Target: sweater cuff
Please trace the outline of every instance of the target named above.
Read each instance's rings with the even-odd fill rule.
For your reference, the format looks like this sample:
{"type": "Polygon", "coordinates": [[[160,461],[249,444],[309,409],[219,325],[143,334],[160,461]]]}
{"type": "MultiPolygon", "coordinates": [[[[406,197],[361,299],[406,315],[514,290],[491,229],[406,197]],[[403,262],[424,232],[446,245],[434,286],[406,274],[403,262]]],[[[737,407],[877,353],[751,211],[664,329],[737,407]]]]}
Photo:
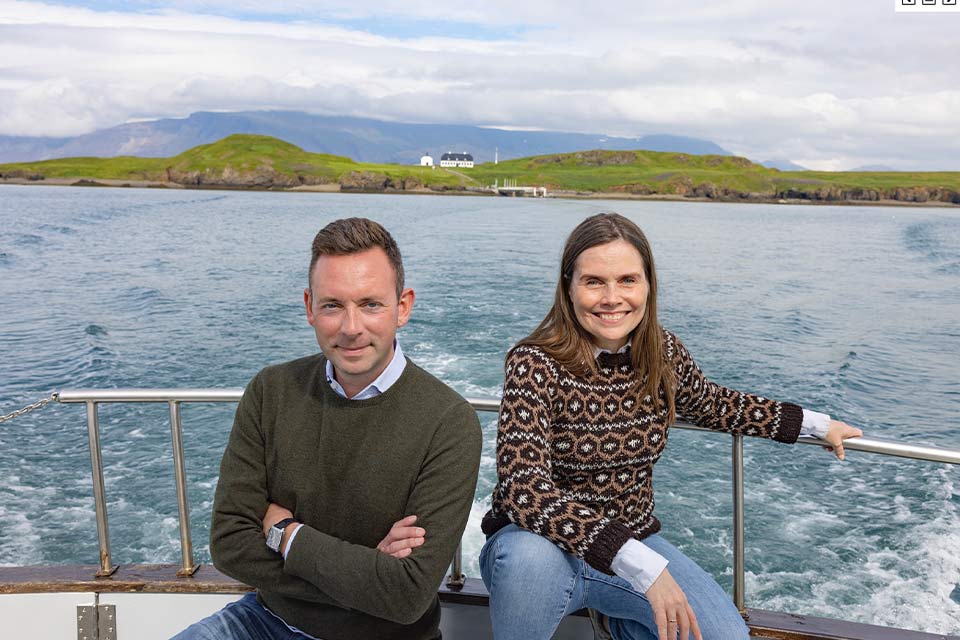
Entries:
{"type": "Polygon", "coordinates": [[[803,411],[800,406],[787,402],[782,402],[779,428],[775,430],[771,439],[781,442],[790,444],[795,443],[799,436],[801,427],[803,422],[803,411]]]}
{"type": "Polygon", "coordinates": [[[299,577],[311,583],[316,574],[318,558],[322,555],[319,551],[323,545],[323,534],[303,523],[298,529],[296,533],[301,542],[297,545],[289,544],[285,558],[283,568],[284,573],[299,577]]]}
{"type": "Polygon", "coordinates": [[[629,539],[633,538],[633,533],[629,528],[618,521],[612,519],[607,526],[601,529],[584,555],[584,560],[594,568],[610,575],[614,574],[611,568],[611,564],[617,553],[629,539]]]}

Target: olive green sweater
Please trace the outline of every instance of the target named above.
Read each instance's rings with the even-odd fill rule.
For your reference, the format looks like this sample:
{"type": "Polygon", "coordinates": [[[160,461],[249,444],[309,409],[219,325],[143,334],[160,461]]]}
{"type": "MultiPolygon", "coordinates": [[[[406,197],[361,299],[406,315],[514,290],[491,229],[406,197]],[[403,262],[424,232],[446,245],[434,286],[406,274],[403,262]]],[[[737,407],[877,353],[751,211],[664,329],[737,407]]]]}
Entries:
{"type": "Polygon", "coordinates": [[[440,608],[436,593],[466,525],[475,490],[481,444],[481,430],[475,412],[463,398],[408,360],[402,376],[383,394],[367,400],[346,400],[332,391],[324,376],[325,359],[320,354],[264,369],[249,384],[240,403],[221,466],[211,525],[211,554],[217,569],[257,588],[260,601],[289,625],[323,640],[359,639],[438,639],[440,608]],[[302,526],[285,559],[266,547],[260,522],[270,501],[287,507],[302,526]],[[394,522],[408,515],[418,515],[417,525],[426,529],[425,543],[406,558],[398,560],[375,550],[394,522]]]}

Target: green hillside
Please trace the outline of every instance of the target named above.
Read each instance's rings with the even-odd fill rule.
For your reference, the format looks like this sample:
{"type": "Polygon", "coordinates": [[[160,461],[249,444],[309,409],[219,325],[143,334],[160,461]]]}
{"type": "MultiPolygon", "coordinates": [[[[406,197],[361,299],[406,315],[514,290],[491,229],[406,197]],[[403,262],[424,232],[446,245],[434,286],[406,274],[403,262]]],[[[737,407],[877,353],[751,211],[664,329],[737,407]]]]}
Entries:
{"type": "Polygon", "coordinates": [[[683,184],[698,184],[709,182],[744,191],[757,190],[765,184],[770,171],[743,158],[728,156],[695,156],[686,154],[645,151],[604,151],[598,150],[532,157],[502,162],[497,165],[486,163],[476,168],[473,174],[488,180],[501,176],[516,180],[521,184],[537,184],[564,190],[613,192],[618,191],[642,191],[644,187],[655,193],[683,184]]]}
{"type": "Polygon", "coordinates": [[[441,188],[456,188],[473,183],[470,179],[445,170],[402,165],[358,163],[346,157],[311,153],[284,141],[267,136],[235,134],[214,143],[195,147],[171,158],[144,158],[125,156],[110,158],[69,158],[26,163],[0,164],[0,176],[33,178],[171,182],[194,186],[274,187],[344,183],[362,188],[364,183],[394,185],[419,185],[441,188]]]}
{"type": "Polygon", "coordinates": [[[960,193],[960,172],[890,173],[858,172],[783,172],[761,166],[741,157],[712,155],[696,156],[678,153],[643,151],[588,151],[532,157],[502,162],[497,165],[486,163],[475,168],[471,174],[484,182],[515,180],[517,184],[546,186],[555,190],[571,190],[579,192],[599,192],[696,196],[726,199],[755,197],[764,198],[856,199],[860,200],[928,198],[960,193]]]}
{"type": "Polygon", "coordinates": [[[586,195],[617,194],[704,198],[720,200],[809,200],[837,202],[890,200],[960,204],[960,172],[784,172],[766,168],[741,157],[640,151],[588,151],[531,157],[457,170],[404,165],[359,163],[342,156],[312,153],[273,137],[237,134],[211,144],[198,146],[172,158],[71,158],[28,163],[0,165],[0,178],[36,181],[124,181],[197,187],[268,188],[326,187],[345,190],[483,191],[486,186],[508,182],[519,185],[547,187],[550,193],[586,195]]]}

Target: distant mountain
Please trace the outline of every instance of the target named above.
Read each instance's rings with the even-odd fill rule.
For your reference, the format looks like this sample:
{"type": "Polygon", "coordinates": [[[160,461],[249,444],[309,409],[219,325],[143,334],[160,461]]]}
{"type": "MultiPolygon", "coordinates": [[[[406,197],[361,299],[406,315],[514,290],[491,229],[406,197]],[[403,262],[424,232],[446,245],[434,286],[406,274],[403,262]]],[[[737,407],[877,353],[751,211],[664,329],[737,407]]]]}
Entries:
{"type": "Polygon", "coordinates": [[[211,143],[234,133],[266,135],[280,138],[311,152],[346,156],[361,162],[394,163],[416,163],[425,151],[437,159],[446,151],[467,151],[479,162],[493,161],[497,148],[501,160],[539,155],[592,149],[669,151],[700,155],[706,154],[733,155],[710,141],[680,136],[656,135],[632,138],[544,131],[521,131],[458,125],[398,123],[359,118],[315,115],[302,112],[276,111],[252,111],[227,113],[199,112],[184,118],[130,123],[71,138],[48,138],[0,136],[0,162],[23,162],[66,157],[135,155],[145,157],[171,157],[198,145],[211,143]]]}
{"type": "Polygon", "coordinates": [[[885,165],[866,165],[858,167],[848,170],[854,172],[895,172],[899,170],[885,165]]]}
{"type": "Polygon", "coordinates": [[[781,171],[807,171],[808,169],[789,160],[785,159],[772,159],[761,162],[760,164],[768,168],[777,169],[781,171]]]}

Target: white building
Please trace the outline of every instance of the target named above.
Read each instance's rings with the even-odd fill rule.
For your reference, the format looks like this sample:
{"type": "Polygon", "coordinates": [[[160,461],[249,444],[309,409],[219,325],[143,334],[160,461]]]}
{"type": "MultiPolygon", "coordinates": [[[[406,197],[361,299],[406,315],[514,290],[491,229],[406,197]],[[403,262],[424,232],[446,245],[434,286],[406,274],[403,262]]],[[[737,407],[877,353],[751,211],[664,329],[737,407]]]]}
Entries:
{"type": "Polygon", "coordinates": [[[420,166],[430,166],[430,167],[434,166],[434,162],[432,157],[426,152],[420,159],[420,166]]]}
{"type": "Polygon", "coordinates": [[[474,161],[473,156],[465,152],[461,153],[448,152],[441,155],[440,167],[472,168],[474,165],[474,161]]]}

